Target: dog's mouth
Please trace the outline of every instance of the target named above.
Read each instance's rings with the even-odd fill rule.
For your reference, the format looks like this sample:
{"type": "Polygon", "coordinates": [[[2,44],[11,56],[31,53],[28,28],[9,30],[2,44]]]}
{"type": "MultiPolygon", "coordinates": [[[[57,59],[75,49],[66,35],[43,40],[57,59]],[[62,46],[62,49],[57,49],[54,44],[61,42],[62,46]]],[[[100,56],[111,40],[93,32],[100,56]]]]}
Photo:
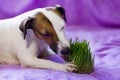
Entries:
{"type": "Polygon", "coordinates": [[[69,55],[61,55],[61,56],[65,61],[69,60],[69,55]]]}

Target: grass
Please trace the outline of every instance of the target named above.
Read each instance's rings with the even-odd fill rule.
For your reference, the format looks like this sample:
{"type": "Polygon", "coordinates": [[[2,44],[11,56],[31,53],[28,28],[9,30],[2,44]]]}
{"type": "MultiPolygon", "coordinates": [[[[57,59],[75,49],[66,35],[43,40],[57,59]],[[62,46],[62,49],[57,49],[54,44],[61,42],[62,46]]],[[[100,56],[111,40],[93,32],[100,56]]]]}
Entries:
{"type": "Polygon", "coordinates": [[[75,72],[82,74],[86,74],[87,73],[88,74],[92,72],[93,72],[94,68],[94,61],[93,57],[91,53],[91,50],[89,46],[89,42],[88,42],[85,40],[83,40],[79,42],[77,38],[76,41],[72,41],[72,38],[70,41],[70,46],[71,48],[68,60],[73,62],[77,67],[76,69],[78,70],[75,72]]]}

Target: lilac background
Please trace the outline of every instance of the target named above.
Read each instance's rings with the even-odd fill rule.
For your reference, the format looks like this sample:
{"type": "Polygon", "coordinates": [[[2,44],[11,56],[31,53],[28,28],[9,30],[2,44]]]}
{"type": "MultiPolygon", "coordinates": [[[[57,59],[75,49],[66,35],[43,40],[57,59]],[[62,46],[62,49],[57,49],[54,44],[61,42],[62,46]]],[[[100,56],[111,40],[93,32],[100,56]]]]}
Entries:
{"type": "Polygon", "coordinates": [[[120,27],[120,1],[118,0],[0,0],[0,19],[9,18],[20,14],[24,12],[35,8],[39,8],[47,6],[54,6],[55,4],[59,4],[63,6],[66,10],[66,14],[68,22],[68,24],[84,25],[93,26],[111,27],[116,28],[120,27]]]}
{"type": "MultiPolygon", "coordinates": [[[[48,6],[52,6],[56,4],[61,4],[66,10],[67,17],[68,23],[66,32],[67,36],[68,39],[72,38],[74,41],[76,36],[81,40],[81,39],[85,39],[89,41],[92,53],[95,54],[95,59],[94,72],[90,74],[86,74],[66,73],[58,71],[52,70],[41,69],[23,68],[19,67],[21,66],[7,65],[0,65],[0,80],[120,80],[120,75],[119,77],[120,71],[120,28],[120,0],[63,0],[15,0],[0,0],[0,19],[3,19],[13,17],[22,13],[26,11],[31,10],[35,8],[48,6]]],[[[47,58],[48,59],[58,62],[64,62],[63,59],[56,55],[54,55],[47,58]]]]}

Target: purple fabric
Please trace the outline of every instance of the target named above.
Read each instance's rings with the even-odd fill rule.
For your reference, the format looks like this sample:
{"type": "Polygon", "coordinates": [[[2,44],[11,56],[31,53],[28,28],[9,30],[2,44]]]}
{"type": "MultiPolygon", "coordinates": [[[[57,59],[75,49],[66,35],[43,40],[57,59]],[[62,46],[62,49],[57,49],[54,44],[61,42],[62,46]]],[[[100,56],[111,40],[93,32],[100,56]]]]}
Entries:
{"type": "MultiPolygon", "coordinates": [[[[120,0],[65,0],[67,1],[59,0],[23,0],[0,0],[0,18],[3,19],[13,17],[24,12],[35,8],[49,6],[57,4],[61,4],[64,8],[65,6],[67,16],[68,24],[66,33],[69,40],[71,38],[75,40],[76,35],[81,41],[81,39],[85,39],[89,41],[92,52],[95,56],[95,59],[94,72],[90,74],[81,74],[71,73],[69,72],[67,73],[59,71],[43,69],[22,68],[20,66],[10,65],[0,65],[0,80],[120,80],[120,75],[119,77],[120,71],[120,38],[119,33],[120,35],[120,31],[119,29],[115,29],[103,28],[103,26],[106,27],[116,28],[120,27],[120,15],[119,17],[120,11],[120,0]]],[[[54,55],[46,58],[56,62],[63,63],[64,61],[63,59],[56,55],[54,55]]]]}
{"type": "Polygon", "coordinates": [[[120,15],[119,17],[120,11],[120,0],[64,0],[66,1],[58,0],[23,0],[25,1],[19,0],[10,0],[12,1],[6,0],[0,0],[0,19],[8,18],[13,17],[29,10],[41,7],[52,6],[56,5],[54,4],[59,4],[63,6],[65,8],[66,12],[67,20],[68,20],[68,24],[75,24],[84,25],[95,26],[101,26],[117,28],[120,27],[120,15]]]}

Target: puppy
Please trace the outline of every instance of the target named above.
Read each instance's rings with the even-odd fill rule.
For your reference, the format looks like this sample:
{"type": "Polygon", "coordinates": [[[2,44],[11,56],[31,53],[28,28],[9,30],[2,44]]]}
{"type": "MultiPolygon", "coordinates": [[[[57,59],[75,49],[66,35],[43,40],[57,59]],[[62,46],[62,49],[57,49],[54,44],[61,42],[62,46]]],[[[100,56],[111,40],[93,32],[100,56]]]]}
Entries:
{"type": "Polygon", "coordinates": [[[58,63],[47,60],[42,59],[38,58],[39,55],[44,54],[50,54],[52,49],[53,52],[63,55],[65,55],[69,53],[69,49],[70,49],[69,43],[66,39],[65,33],[64,32],[64,28],[66,19],[65,17],[65,13],[64,9],[60,6],[54,6],[56,7],[51,7],[41,8],[30,11],[29,11],[18,16],[13,18],[2,20],[0,20],[0,63],[3,64],[19,64],[24,67],[39,68],[51,69],[56,70],[65,71],[65,72],[69,71],[73,71],[75,68],[76,67],[72,64],[71,63],[63,64],[58,63]],[[50,48],[51,50],[49,50],[49,46],[50,48]]]}

